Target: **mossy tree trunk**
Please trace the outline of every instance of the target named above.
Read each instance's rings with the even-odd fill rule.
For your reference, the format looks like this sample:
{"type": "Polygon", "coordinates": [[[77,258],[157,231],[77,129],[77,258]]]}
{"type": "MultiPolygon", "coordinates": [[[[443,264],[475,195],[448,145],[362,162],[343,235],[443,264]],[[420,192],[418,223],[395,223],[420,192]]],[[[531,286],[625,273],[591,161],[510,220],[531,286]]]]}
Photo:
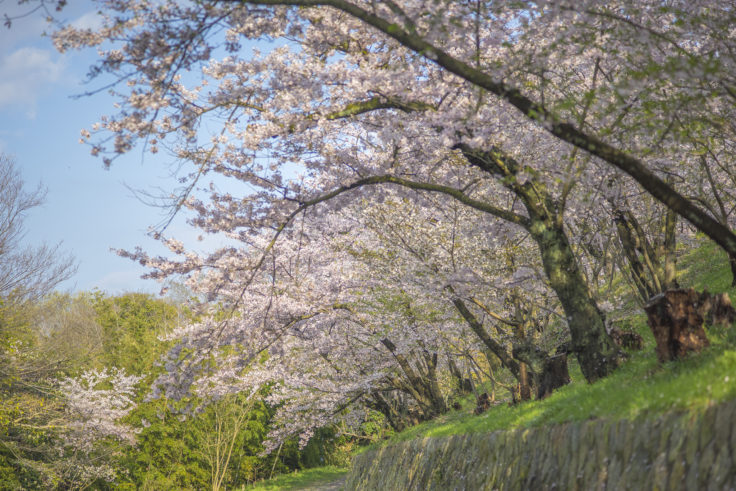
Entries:
{"type": "Polygon", "coordinates": [[[460,369],[455,362],[452,355],[450,353],[446,353],[449,370],[455,385],[455,389],[459,395],[466,395],[473,391],[472,381],[469,377],[465,377],[460,369]]]}
{"type": "Polygon", "coordinates": [[[394,431],[399,432],[403,431],[409,424],[405,415],[408,411],[402,411],[389,401],[381,392],[376,390],[371,393],[365,400],[368,407],[377,411],[384,415],[388,423],[394,431]]]}
{"type": "Polygon", "coordinates": [[[403,374],[402,380],[393,380],[394,385],[403,390],[413,398],[422,410],[425,416],[429,418],[445,413],[448,409],[438,383],[436,370],[438,358],[436,353],[432,354],[426,352],[422,353],[421,361],[417,365],[415,369],[405,355],[397,351],[395,344],[386,337],[380,341],[393,355],[403,374]]]}
{"type": "Polygon", "coordinates": [[[639,294],[642,304],[647,303],[653,296],[673,288],[677,288],[676,273],[676,231],[677,215],[670,210],[666,209],[661,221],[661,228],[655,232],[659,236],[652,242],[637,219],[630,210],[614,205],[613,212],[614,220],[624,256],[628,262],[630,274],[639,294]]]}
{"type": "MultiPolygon", "coordinates": [[[[507,368],[513,374],[520,386],[527,385],[536,378],[534,372],[527,367],[526,364],[515,359],[502,344],[493,339],[488,333],[481,322],[467,306],[463,300],[459,298],[454,298],[453,302],[456,308],[471,329],[479,338],[493,355],[495,355],[503,367],[507,368]]],[[[527,399],[531,399],[531,389],[529,389],[529,395],[527,399]]]]}
{"type": "Polygon", "coordinates": [[[593,382],[611,373],[621,362],[621,352],[606,332],[604,318],[594,301],[563,227],[563,210],[559,208],[533,169],[529,167],[524,168],[512,158],[497,149],[481,152],[466,146],[459,146],[464,156],[472,165],[501,178],[501,182],[519,198],[527,210],[530,221],[528,231],[540,250],[544,271],[564,310],[571,336],[573,351],[577,357],[586,380],[593,382]],[[517,178],[522,169],[526,176],[523,181],[517,178]]]}
{"type": "Polygon", "coordinates": [[[596,304],[580,271],[574,254],[562,227],[539,217],[533,217],[530,233],[540,247],[543,265],[551,286],[561,303],[567,319],[572,341],[572,350],[577,357],[586,380],[593,382],[611,373],[621,361],[621,353],[606,331],[603,316],[596,304]]]}

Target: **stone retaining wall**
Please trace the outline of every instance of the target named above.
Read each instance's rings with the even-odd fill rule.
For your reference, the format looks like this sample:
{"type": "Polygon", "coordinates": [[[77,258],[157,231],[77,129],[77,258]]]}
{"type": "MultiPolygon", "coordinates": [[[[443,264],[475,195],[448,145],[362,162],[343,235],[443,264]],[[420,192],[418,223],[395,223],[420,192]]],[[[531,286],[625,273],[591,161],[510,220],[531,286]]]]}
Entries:
{"type": "Polygon", "coordinates": [[[596,420],[520,430],[499,431],[486,434],[473,434],[413,440],[366,452],[355,457],[345,490],[454,490],[509,489],[517,490],[662,489],[714,490],[736,489],[736,400],[712,407],[695,416],[681,413],[666,414],[658,418],[616,421],[596,420]]]}

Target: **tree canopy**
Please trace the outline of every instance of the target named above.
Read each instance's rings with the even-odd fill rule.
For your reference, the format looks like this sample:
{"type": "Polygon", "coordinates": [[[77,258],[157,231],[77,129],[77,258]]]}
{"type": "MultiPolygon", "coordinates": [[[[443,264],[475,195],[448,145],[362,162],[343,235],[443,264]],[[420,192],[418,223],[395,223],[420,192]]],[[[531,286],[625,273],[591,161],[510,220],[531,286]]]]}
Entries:
{"type": "Polygon", "coordinates": [[[286,417],[292,427],[317,428],[358,400],[397,390],[413,397],[427,415],[445,409],[433,381],[439,358],[452,367],[448,349],[471,334],[474,350],[486,350],[525,385],[536,364],[528,353],[559,350],[574,354],[589,382],[608,375],[621,362],[621,352],[608,335],[605,311],[617,302],[605,285],[614,270],[626,270],[643,299],[674,284],[677,214],[736,258],[731,199],[734,90],[732,10],[722,2],[430,2],[271,1],[150,2],[108,0],[100,12],[104,19],[99,29],[62,28],[53,37],[60,50],[96,46],[102,54],[91,75],[112,75],[121,109],[82,135],[107,164],[139,143],[150,153],[165,148],[191,168],[171,206],[192,212],[191,225],[240,243],[201,256],[159,230],[174,258],[151,257],[141,250],[122,253],[149,266],[156,279],[183,273],[198,296],[215,302],[210,314],[176,332],[180,339],[157,386],[167,395],[180,397],[190,391],[228,394],[274,380],[284,412],[291,401],[315,398],[309,412],[297,404],[303,420],[286,417]],[[242,184],[240,195],[210,187],[205,199],[197,190],[215,173],[242,184]],[[550,324],[568,332],[534,340],[535,350],[523,349],[550,324]],[[621,246],[617,256],[608,244],[614,237],[621,246]],[[212,355],[218,358],[219,370],[209,370],[212,355]]]}
{"type": "Polygon", "coordinates": [[[545,369],[557,357],[574,356],[589,383],[611,374],[624,356],[609,334],[622,295],[612,287],[614,277],[626,278],[639,303],[677,284],[677,243],[701,231],[729,254],[736,282],[736,236],[733,231],[735,66],[734,4],[721,1],[532,1],[510,2],[291,0],[156,2],[141,0],[109,0],[100,3],[101,24],[96,28],[62,27],[52,37],[60,50],[96,47],[101,57],[89,74],[110,84],[119,108],[81,134],[107,166],[126,151],[167,152],[187,169],[171,199],[172,212],[188,213],[190,224],[208,234],[219,234],[227,245],[211,253],[196,253],[162,228],[155,233],[172,254],[156,258],[139,249],[120,253],[149,267],[153,279],[184,275],[198,314],[168,334],[173,345],[153,386],[153,397],[217,400],[269,388],[268,399],[276,413],[266,450],[274,450],[297,434],[303,443],[331,423],[359,426],[376,410],[396,429],[448,411],[448,393],[472,390],[481,375],[510,388],[516,400],[544,394],[545,369]]]}

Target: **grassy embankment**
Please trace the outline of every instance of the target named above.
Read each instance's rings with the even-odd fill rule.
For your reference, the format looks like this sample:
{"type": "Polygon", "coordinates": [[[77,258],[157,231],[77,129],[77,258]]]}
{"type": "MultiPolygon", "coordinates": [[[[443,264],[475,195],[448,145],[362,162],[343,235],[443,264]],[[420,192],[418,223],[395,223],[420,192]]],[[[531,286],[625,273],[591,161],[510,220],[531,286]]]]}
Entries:
{"type": "MultiPolygon", "coordinates": [[[[612,375],[594,384],[587,384],[575,362],[570,363],[572,383],[560,389],[543,401],[532,401],[512,406],[501,403],[478,417],[472,414],[475,403],[471,396],[462,401],[463,408],[394,435],[386,444],[418,438],[517,428],[525,428],[550,424],[599,418],[626,419],[645,417],[672,410],[698,412],[715,403],[736,398],[736,328],[717,328],[705,326],[712,345],[699,354],[693,355],[682,361],[659,364],[654,353],[654,339],[647,325],[645,314],[639,309],[626,321],[644,337],[644,349],[629,353],[629,359],[612,375]]],[[[730,287],[731,276],[725,254],[709,243],[681,257],[678,265],[679,281],[683,287],[693,287],[699,291],[707,287],[710,292],[728,292],[732,299],[736,299],[736,290],[730,287]]],[[[294,487],[265,487],[256,489],[296,489],[307,484],[302,483],[294,487]]],[[[319,469],[313,469],[305,473],[310,475],[319,469]]]]}

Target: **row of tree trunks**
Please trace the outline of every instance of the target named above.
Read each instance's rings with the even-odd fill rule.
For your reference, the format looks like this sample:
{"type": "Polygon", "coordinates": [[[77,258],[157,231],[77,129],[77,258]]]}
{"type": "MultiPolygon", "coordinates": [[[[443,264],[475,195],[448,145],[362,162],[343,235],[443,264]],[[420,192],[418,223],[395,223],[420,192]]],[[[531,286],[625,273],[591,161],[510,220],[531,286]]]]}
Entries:
{"type": "Polygon", "coordinates": [[[473,389],[472,379],[464,375],[455,362],[452,356],[448,353],[447,355],[448,367],[454,383],[454,389],[456,393],[462,396],[471,393],[473,389]]]}
{"type": "Polygon", "coordinates": [[[657,239],[653,244],[643,228],[630,210],[612,204],[614,221],[624,257],[628,261],[631,278],[638,291],[642,303],[646,303],[652,297],[667,290],[678,287],[676,279],[676,233],[677,215],[670,210],[666,210],[663,217],[661,230],[657,239]]]}
{"type": "Polygon", "coordinates": [[[403,373],[404,383],[396,381],[395,386],[403,388],[417,403],[429,419],[447,412],[448,409],[438,383],[436,370],[438,361],[437,353],[423,353],[415,368],[404,355],[398,352],[393,342],[386,337],[380,341],[394,357],[403,373]]]}
{"type": "Polygon", "coordinates": [[[388,423],[394,431],[400,432],[407,428],[418,424],[424,420],[422,415],[410,409],[406,399],[398,390],[383,392],[377,390],[370,393],[365,399],[366,406],[381,413],[385,416],[388,423]]]}

